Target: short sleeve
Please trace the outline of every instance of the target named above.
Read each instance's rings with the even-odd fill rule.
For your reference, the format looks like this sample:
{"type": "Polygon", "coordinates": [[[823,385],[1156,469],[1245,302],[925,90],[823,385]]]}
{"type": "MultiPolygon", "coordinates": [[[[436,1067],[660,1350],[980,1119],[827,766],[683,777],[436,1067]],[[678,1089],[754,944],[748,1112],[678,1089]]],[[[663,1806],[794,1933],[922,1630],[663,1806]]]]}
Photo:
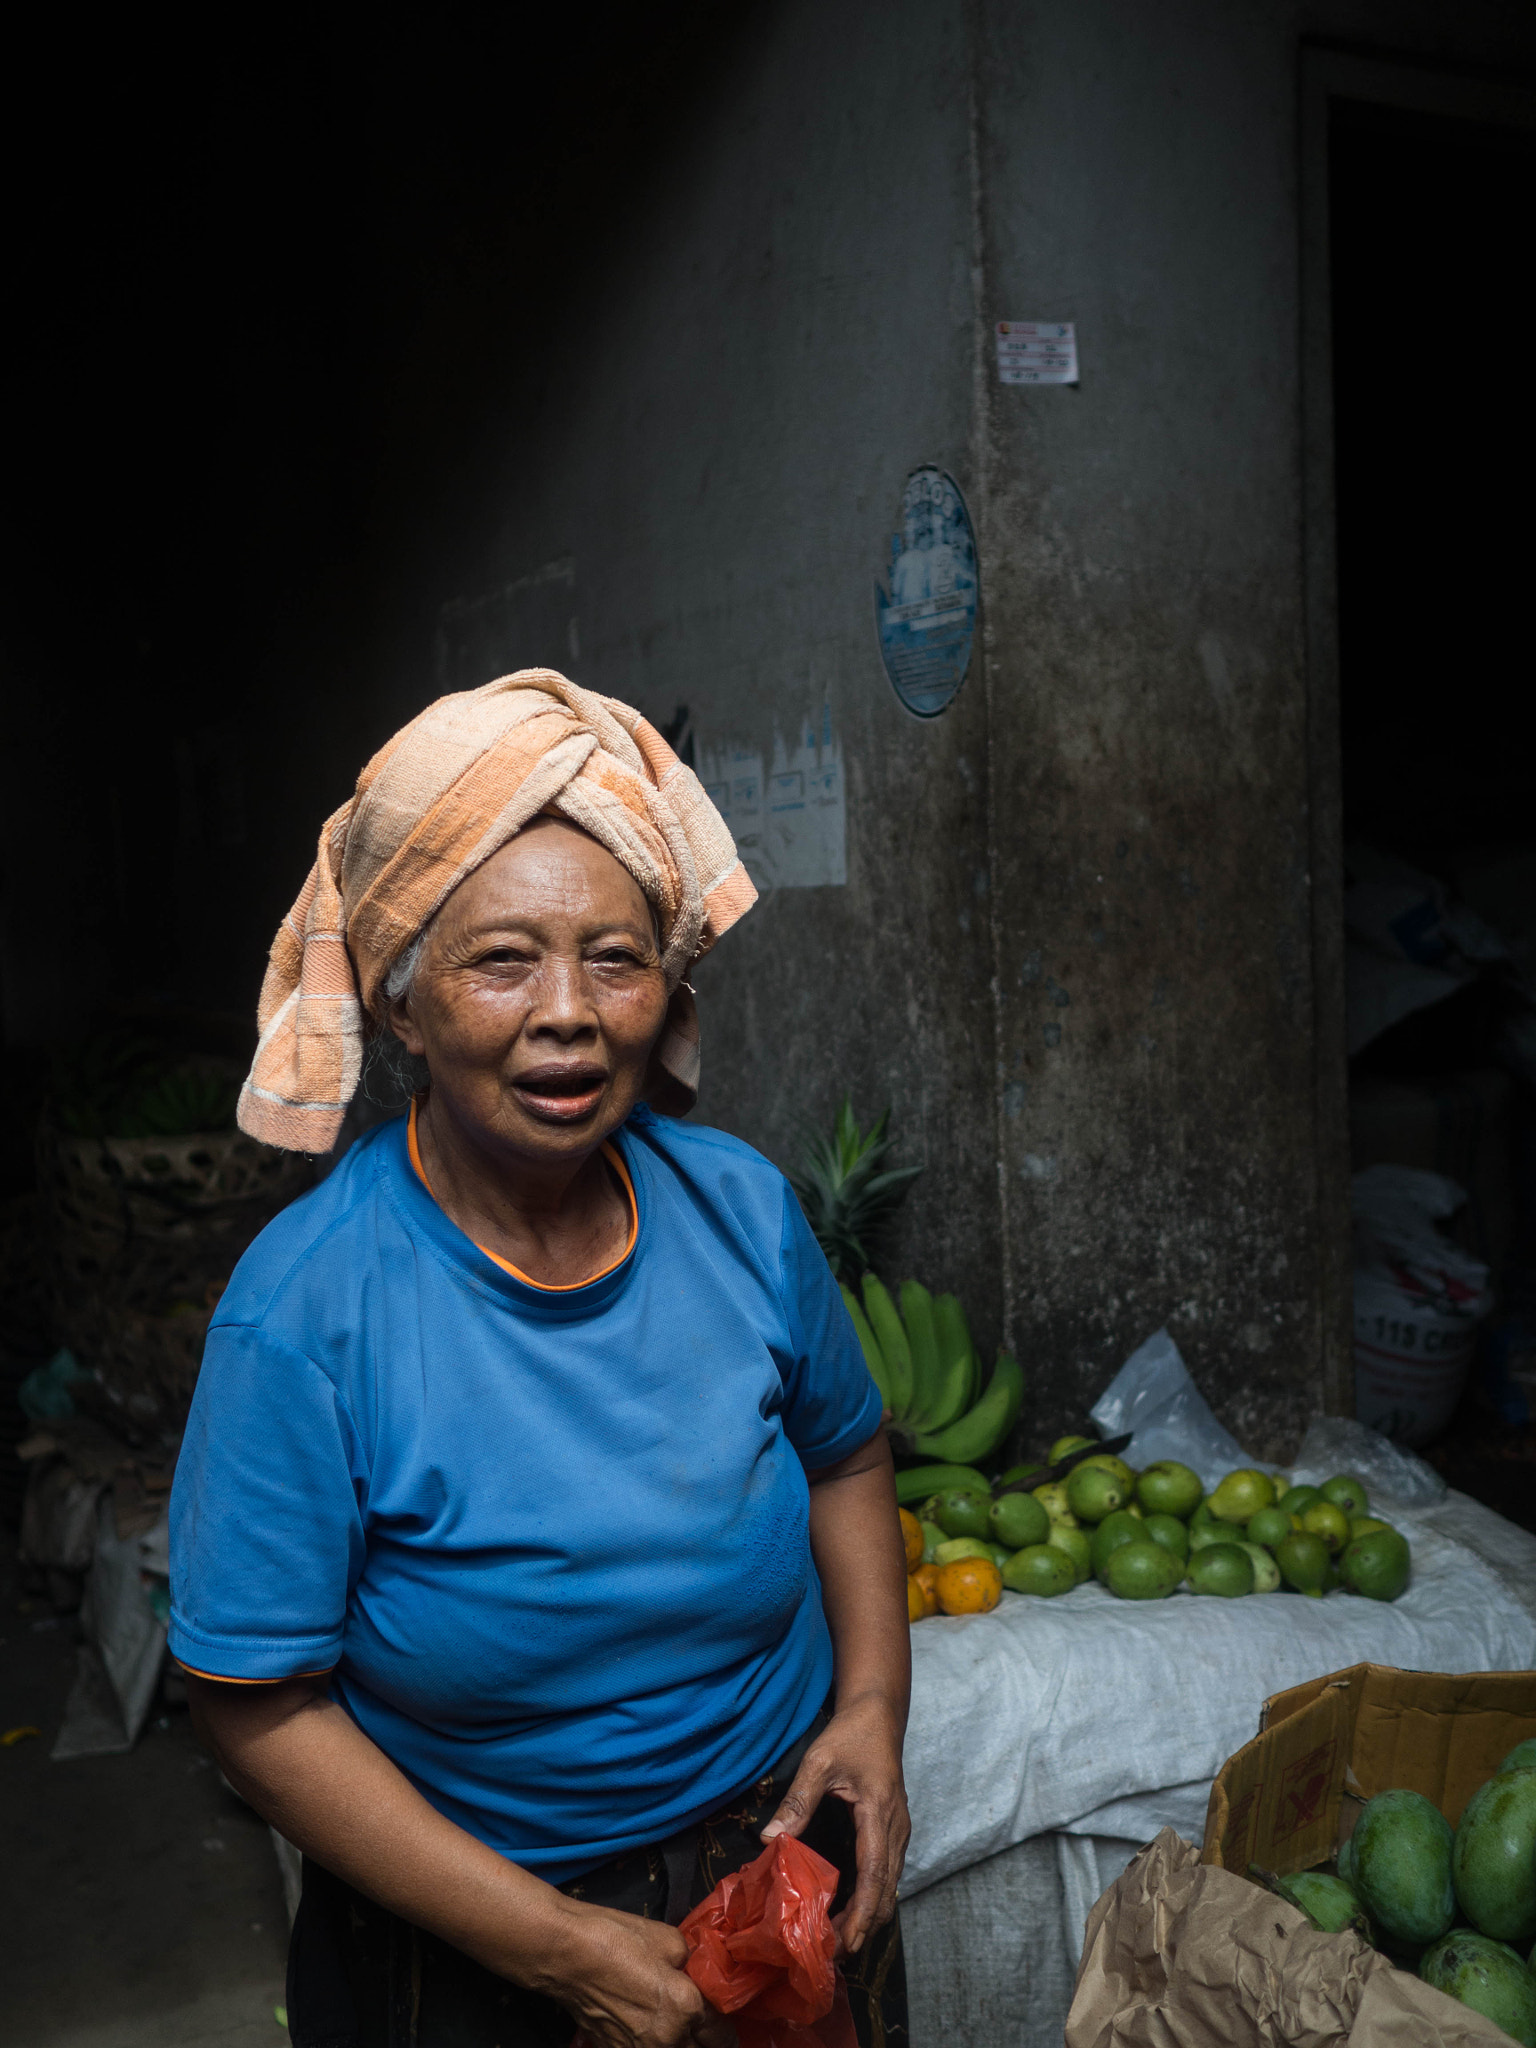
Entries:
{"type": "Polygon", "coordinates": [[[171,1654],[194,1672],[231,1679],[270,1680],[329,1670],[340,1657],[349,1594],[362,1568],[365,1547],[361,1505],[367,1475],[357,1432],[335,1386],[311,1359],[252,1326],[216,1326],[211,1329],[175,1476],[171,1505],[171,1654]]]}
{"type": "Polygon", "coordinates": [[[867,1369],[854,1327],[827,1261],[790,1189],[785,1185],[781,1259],[783,1298],[795,1353],[785,1377],[784,1424],[787,1437],[809,1470],[837,1463],[871,1438],[881,1425],[882,1400],[867,1369]]]}

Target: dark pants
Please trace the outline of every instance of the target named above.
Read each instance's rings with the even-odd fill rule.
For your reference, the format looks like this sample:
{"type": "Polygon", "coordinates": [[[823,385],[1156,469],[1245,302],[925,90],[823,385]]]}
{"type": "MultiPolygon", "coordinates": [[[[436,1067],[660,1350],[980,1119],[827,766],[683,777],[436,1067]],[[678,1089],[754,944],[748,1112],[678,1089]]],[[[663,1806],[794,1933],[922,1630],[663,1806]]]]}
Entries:
{"type": "MultiPolygon", "coordinates": [[[[288,1954],[287,2011],[294,2048],[568,2048],[576,2023],[555,2001],[506,1982],[440,1939],[403,1921],[306,1858],[302,1895],[288,1954]]],[[[723,1876],[754,1860],[763,1848],[758,1836],[788,1789],[805,1750],[826,1722],[826,1711],[764,1777],[702,1823],[683,1858],[674,1843],[630,1852],[566,1882],[559,1888],[571,1898],[652,1919],[676,1921],[708,1895],[723,1876]],[[687,1892],[685,1901],[673,1897],[668,1865],[687,1892]]],[[[907,2040],[906,1987],[898,1921],[870,1936],[861,1953],[843,1964],[860,2048],[903,2048],[907,2040]]],[[[832,1912],[841,1911],[853,1889],[855,1865],[853,1817],[844,1803],[829,1797],[818,1808],[802,1838],[841,1873],[832,1912]]]]}

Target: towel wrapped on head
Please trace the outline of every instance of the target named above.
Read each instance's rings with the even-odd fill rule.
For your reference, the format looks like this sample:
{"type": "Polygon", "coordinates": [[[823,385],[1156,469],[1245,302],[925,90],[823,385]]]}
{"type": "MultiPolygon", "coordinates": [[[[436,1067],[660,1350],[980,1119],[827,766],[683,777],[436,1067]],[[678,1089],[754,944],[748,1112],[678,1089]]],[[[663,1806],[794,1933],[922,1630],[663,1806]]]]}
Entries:
{"type": "Polygon", "coordinates": [[[651,1097],[658,1108],[681,1114],[697,1096],[700,1032],[685,972],[757,899],[728,829],[693,773],[634,708],[580,688],[553,670],[529,669],[438,700],[392,738],[363,769],[354,795],[322,827],[315,865],[273,943],[258,1009],[260,1041],[238,1105],[238,1123],[249,1135],[276,1147],[319,1154],[333,1145],[359,1080],[364,1042],[388,971],[463,879],[542,813],[557,815],[592,835],[632,874],[656,912],[670,998],[666,1025],[653,1057],[651,1097]]]}

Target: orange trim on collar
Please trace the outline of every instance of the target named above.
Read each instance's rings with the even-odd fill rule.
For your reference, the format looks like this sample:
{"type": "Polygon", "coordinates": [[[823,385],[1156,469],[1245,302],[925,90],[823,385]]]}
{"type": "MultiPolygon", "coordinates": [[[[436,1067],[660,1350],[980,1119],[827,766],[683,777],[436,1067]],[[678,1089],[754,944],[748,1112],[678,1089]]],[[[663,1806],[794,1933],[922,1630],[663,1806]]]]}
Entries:
{"type": "MultiPolygon", "coordinates": [[[[470,1240],[488,1259],[527,1286],[546,1292],[571,1292],[593,1284],[621,1266],[635,1247],[638,1233],[638,1206],[631,1178],[619,1152],[609,1141],[601,1146],[602,1155],[619,1175],[628,1204],[630,1220],[626,1243],[618,1256],[599,1271],[575,1283],[553,1285],[536,1281],[508,1260],[475,1240],[470,1240]]],[[[432,1188],[421,1161],[417,1130],[417,1100],[412,1098],[408,1121],[408,1148],[411,1162],[424,1188],[441,1209],[441,1204],[432,1188]]]]}

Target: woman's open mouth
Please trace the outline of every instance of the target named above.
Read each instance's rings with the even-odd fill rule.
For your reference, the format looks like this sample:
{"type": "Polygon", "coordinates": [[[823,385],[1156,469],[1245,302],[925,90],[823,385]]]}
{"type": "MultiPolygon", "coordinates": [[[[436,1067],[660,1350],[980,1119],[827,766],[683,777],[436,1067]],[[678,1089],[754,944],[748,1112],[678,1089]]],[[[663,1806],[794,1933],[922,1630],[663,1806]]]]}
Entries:
{"type": "Polygon", "coordinates": [[[512,1083],[515,1093],[530,1113],[542,1120],[565,1123],[578,1122],[591,1115],[602,1099],[608,1077],[605,1070],[588,1062],[563,1065],[547,1065],[517,1076],[512,1083]]]}

